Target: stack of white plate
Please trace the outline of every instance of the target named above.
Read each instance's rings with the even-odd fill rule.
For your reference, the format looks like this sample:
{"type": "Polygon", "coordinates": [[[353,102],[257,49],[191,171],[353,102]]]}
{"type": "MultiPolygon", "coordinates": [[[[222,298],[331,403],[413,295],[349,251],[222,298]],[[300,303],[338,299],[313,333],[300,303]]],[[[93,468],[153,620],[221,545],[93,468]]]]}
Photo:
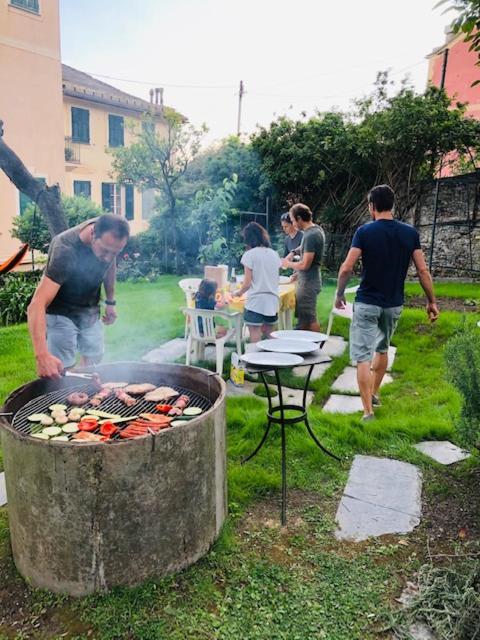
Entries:
{"type": "Polygon", "coordinates": [[[280,330],[272,332],[271,336],[277,339],[298,340],[312,342],[317,343],[324,342],[329,339],[327,335],[319,332],[308,331],[304,330],[280,330]]]}
{"type": "Polygon", "coordinates": [[[318,344],[304,340],[298,340],[278,338],[276,339],[270,339],[259,341],[256,346],[264,351],[278,353],[301,354],[307,354],[317,350],[318,348],[318,344]]]}

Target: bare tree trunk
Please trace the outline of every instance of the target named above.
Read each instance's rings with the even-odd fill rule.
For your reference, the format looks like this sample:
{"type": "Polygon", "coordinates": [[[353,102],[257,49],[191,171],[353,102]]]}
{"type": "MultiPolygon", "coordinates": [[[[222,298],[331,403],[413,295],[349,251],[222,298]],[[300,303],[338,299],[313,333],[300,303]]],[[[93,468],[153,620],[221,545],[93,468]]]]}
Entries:
{"type": "Polygon", "coordinates": [[[50,233],[52,237],[67,229],[68,227],[61,203],[59,185],[45,186],[38,180],[33,177],[16,154],[3,140],[3,123],[0,119],[0,167],[18,190],[22,192],[38,204],[45,218],[50,233]]]}

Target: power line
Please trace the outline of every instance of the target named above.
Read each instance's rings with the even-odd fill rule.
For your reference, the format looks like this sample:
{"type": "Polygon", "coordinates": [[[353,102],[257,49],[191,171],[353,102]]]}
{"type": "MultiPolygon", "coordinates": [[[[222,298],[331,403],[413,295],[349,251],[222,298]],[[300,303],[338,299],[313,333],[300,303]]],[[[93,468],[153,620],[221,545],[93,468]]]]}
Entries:
{"type": "Polygon", "coordinates": [[[237,87],[234,85],[190,85],[176,84],[164,83],[160,81],[147,81],[123,78],[100,74],[93,72],[84,72],[90,75],[94,76],[98,78],[113,80],[117,81],[149,86],[159,86],[167,88],[197,89],[231,89],[237,87]]]}

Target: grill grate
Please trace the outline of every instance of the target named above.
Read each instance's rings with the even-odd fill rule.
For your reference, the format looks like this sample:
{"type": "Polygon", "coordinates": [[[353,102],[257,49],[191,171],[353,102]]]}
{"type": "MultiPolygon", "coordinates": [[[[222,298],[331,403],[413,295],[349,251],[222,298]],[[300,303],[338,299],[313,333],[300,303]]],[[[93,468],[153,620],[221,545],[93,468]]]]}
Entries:
{"type": "MultiPolygon", "coordinates": [[[[37,397],[26,404],[14,415],[12,425],[17,431],[25,435],[30,435],[39,431],[45,427],[40,427],[38,423],[32,423],[27,419],[30,414],[45,413],[49,415],[49,406],[53,404],[68,404],[65,398],[73,392],[83,392],[91,396],[96,392],[94,385],[82,383],[78,385],[70,385],[66,388],[37,397]]],[[[82,406],[88,414],[88,409],[100,410],[125,417],[132,416],[137,416],[141,413],[158,413],[155,408],[158,402],[146,401],[140,396],[135,405],[128,407],[113,395],[103,401],[100,406],[93,407],[88,403],[82,406]]],[[[168,385],[179,393],[187,395],[190,399],[189,407],[198,407],[205,411],[211,407],[212,403],[205,397],[186,388],[176,385],[168,385]]],[[[112,441],[124,440],[117,433],[112,437],[112,441]]],[[[115,425],[121,430],[127,426],[128,422],[115,425]]],[[[93,433],[99,433],[98,427],[93,433]]],[[[68,436],[70,441],[72,435],[64,434],[68,436]]]]}

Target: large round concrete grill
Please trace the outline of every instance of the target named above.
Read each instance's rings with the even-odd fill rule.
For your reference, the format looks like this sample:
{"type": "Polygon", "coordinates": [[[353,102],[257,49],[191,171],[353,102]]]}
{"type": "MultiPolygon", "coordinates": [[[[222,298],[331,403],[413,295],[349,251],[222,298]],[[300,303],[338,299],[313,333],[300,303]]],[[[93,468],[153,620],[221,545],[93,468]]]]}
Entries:
{"type": "MultiPolygon", "coordinates": [[[[119,439],[110,443],[81,443],[45,441],[32,438],[27,417],[31,407],[41,411],[50,404],[64,400],[69,393],[86,385],[74,378],[65,378],[59,381],[36,380],[23,386],[9,396],[2,411],[13,413],[12,418],[0,418],[13,556],[19,572],[34,586],[77,596],[122,585],[136,585],[148,579],[179,570],[193,563],[206,553],[218,535],[226,515],[225,385],[219,377],[206,370],[180,365],[157,365],[130,363],[117,363],[96,368],[104,381],[150,382],[158,386],[166,385],[190,396],[193,405],[204,409],[201,415],[181,424],[150,435],[129,440],[119,439]]],[[[132,409],[107,402],[100,409],[130,415],[151,410],[155,404],[142,401],[132,409]]]]}

